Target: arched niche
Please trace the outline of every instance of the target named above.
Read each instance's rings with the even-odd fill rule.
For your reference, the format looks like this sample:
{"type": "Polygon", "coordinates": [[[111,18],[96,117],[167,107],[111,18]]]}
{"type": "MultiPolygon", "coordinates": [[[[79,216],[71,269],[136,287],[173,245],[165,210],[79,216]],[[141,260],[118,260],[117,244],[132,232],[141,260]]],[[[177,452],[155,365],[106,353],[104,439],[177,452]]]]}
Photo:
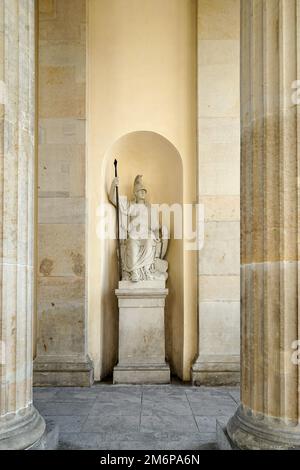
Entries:
{"type": "MultiPolygon", "coordinates": [[[[153,204],[182,205],[183,199],[183,172],[180,154],[171,142],[161,135],[151,131],[138,131],[124,135],[115,142],[106,153],[103,162],[104,167],[102,173],[105,179],[106,193],[108,193],[114,174],[114,158],[118,159],[118,171],[120,179],[120,194],[132,199],[133,195],[133,181],[137,174],[143,175],[143,181],[148,190],[148,201],[153,204]]],[[[170,230],[171,237],[166,258],[169,262],[169,278],[167,284],[169,291],[166,304],[166,346],[167,358],[174,374],[180,374],[182,367],[183,345],[183,241],[173,239],[174,229],[173,225],[174,219],[172,215],[170,230]]],[[[116,251],[116,241],[106,240],[102,245],[102,267],[101,272],[103,273],[101,310],[102,320],[102,357],[112,363],[106,365],[105,369],[111,372],[117,357],[117,305],[114,290],[118,281],[116,251]]],[[[112,206],[109,210],[111,223],[114,231],[116,226],[116,212],[112,206]]]]}

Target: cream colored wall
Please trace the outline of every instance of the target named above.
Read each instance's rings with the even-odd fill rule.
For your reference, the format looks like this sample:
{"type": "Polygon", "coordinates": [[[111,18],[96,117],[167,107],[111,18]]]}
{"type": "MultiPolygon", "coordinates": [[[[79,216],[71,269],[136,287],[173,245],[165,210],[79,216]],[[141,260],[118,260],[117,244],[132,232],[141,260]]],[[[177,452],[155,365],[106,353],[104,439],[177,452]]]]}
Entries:
{"type": "MultiPolygon", "coordinates": [[[[115,142],[124,135],[136,131],[149,131],[160,134],[176,147],[182,159],[183,199],[185,203],[196,202],[196,10],[196,0],[100,0],[89,0],[88,55],[88,176],[87,192],[88,202],[88,298],[89,320],[89,350],[94,362],[96,380],[112,371],[116,350],[115,336],[111,335],[111,343],[103,349],[103,338],[111,328],[104,321],[105,316],[103,297],[105,293],[107,263],[113,262],[105,254],[105,245],[97,237],[96,231],[98,220],[96,213],[99,203],[106,200],[105,188],[106,172],[105,157],[115,142]]],[[[183,345],[174,360],[174,371],[187,381],[190,377],[190,368],[197,350],[197,298],[196,253],[184,251],[182,279],[183,297],[182,321],[174,326],[183,345]]],[[[166,184],[173,185],[172,168],[165,172],[166,184]]],[[[151,181],[156,177],[152,169],[144,176],[151,181]]],[[[139,164],[136,162],[136,169],[130,168],[130,173],[140,173],[139,164]]],[[[110,285],[111,291],[116,286],[110,285]]],[[[156,171],[160,171],[159,164],[156,171]]]]}
{"type": "Polygon", "coordinates": [[[240,106],[239,59],[240,33],[239,0],[198,0],[198,136],[199,170],[199,198],[205,209],[205,238],[204,247],[199,256],[199,360],[203,371],[222,370],[222,366],[229,371],[235,371],[239,366],[240,281],[240,267],[239,248],[240,240],[240,106]]]}

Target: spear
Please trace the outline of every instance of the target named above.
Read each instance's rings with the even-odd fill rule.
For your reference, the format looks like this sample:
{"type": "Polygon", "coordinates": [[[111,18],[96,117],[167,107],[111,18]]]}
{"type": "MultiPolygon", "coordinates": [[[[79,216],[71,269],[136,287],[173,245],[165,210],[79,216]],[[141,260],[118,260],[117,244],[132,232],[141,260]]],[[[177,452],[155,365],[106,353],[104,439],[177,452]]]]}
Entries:
{"type": "MultiPolygon", "coordinates": [[[[119,279],[121,282],[122,278],[122,265],[121,254],[120,235],[120,228],[119,221],[120,223],[119,208],[119,189],[117,185],[116,188],[116,200],[117,220],[117,245],[118,259],[119,279]]],[[[115,174],[116,179],[118,176],[118,172],[117,167],[118,163],[116,159],[114,160],[115,174]]]]}

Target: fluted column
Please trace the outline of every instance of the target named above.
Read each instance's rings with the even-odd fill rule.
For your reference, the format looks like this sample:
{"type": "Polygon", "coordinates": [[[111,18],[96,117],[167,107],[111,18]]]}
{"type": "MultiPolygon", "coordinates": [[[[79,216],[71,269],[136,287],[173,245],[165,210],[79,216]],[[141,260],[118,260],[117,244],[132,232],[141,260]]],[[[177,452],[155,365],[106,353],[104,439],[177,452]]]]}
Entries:
{"type": "Polygon", "coordinates": [[[0,396],[0,449],[25,449],[30,447],[40,439],[45,429],[45,422],[32,405],[32,336],[33,280],[34,214],[34,189],[35,155],[34,147],[35,73],[35,0],[0,0],[0,100],[1,104],[0,125],[0,220],[1,224],[0,247],[1,254],[0,285],[0,330],[1,352],[0,377],[1,381],[0,396]]]}
{"type": "Polygon", "coordinates": [[[241,405],[236,414],[230,421],[227,428],[230,437],[238,447],[249,449],[281,449],[300,446],[300,417],[299,364],[295,357],[295,342],[300,338],[299,323],[299,168],[300,145],[299,108],[292,99],[293,92],[292,85],[299,76],[300,0],[242,0],[241,24],[242,32],[241,40],[242,134],[241,203],[242,253],[241,257],[242,295],[242,318],[241,322],[242,352],[241,405]]]}

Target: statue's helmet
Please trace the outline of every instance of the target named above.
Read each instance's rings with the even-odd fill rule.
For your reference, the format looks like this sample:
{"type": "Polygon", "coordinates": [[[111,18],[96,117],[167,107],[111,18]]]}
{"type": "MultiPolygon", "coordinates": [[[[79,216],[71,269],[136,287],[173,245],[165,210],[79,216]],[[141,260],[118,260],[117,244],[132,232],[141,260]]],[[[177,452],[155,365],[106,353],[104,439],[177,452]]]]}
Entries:
{"type": "Polygon", "coordinates": [[[147,192],[147,190],[144,185],[142,180],[143,176],[144,175],[137,175],[134,182],[134,193],[135,195],[138,191],[143,190],[147,192]]]}

